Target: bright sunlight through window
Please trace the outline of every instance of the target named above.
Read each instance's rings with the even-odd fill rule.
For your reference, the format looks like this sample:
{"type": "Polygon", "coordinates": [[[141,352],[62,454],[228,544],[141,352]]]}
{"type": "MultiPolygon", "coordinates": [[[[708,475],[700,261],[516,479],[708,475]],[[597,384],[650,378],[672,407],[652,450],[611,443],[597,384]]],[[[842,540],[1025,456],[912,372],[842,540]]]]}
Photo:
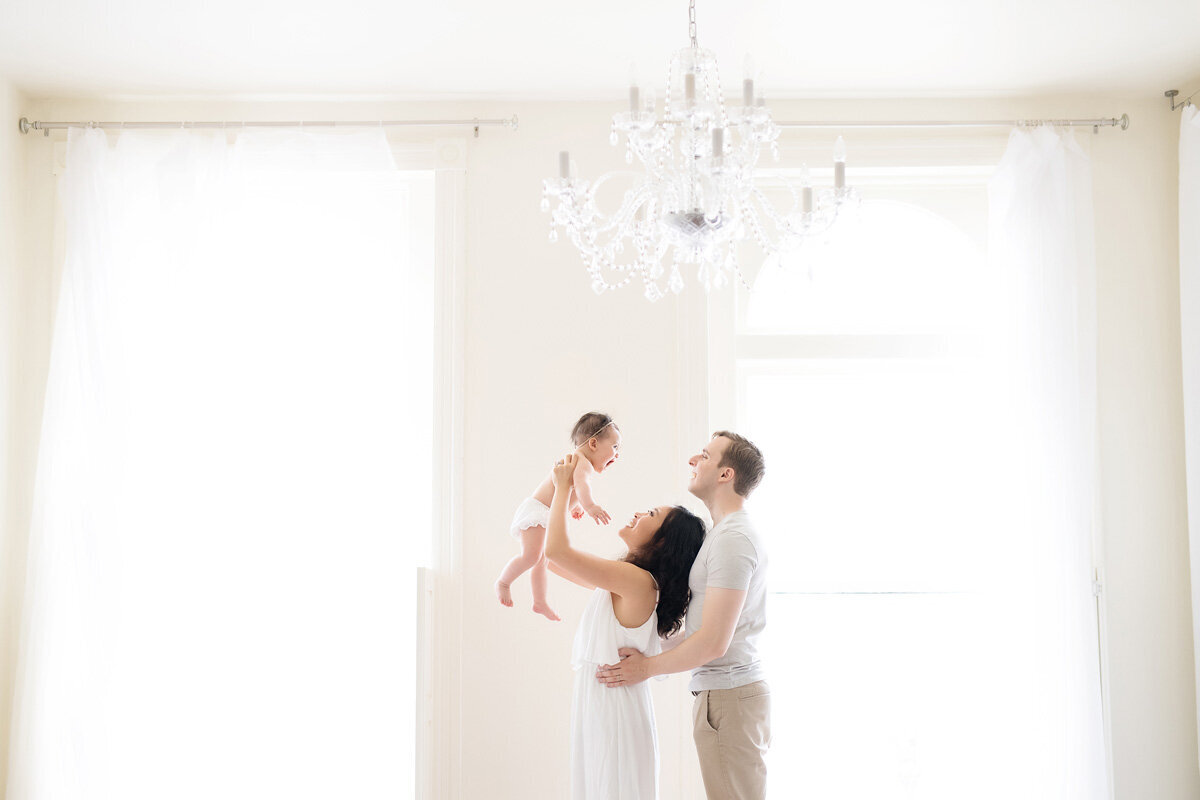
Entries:
{"type": "Polygon", "coordinates": [[[737,423],[769,454],[768,478],[752,501],[762,529],[770,533],[772,592],[764,660],[773,675],[773,741],[769,774],[772,796],[867,800],[923,798],[942,800],[1005,796],[992,778],[1005,736],[1006,663],[995,651],[1017,648],[1000,622],[1000,513],[1001,472],[993,424],[997,395],[986,344],[989,313],[982,231],[987,206],[984,179],[939,181],[933,172],[919,181],[874,187],[851,232],[761,268],[752,293],[739,301],[736,354],[737,423]]]}

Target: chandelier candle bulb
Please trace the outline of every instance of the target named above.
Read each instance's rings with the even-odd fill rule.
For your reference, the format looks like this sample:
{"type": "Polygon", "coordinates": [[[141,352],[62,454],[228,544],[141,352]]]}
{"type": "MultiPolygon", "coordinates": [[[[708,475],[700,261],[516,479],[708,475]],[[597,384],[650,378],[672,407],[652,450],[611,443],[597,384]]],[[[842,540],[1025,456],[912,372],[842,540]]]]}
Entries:
{"type": "Polygon", "coordinates": [[[755,97],[754,88],[755,66],[754,61],[751,55],[747,54],[744,59],[743,65],[744,69],[743,92],[743,106],[748,108],[753,106],[755,97]]]}
{"type": "Polygon", "coordinates": [[[638,86],[632,85],[629,90],[629,98],[630,110],[632,113],[636,113],[640,111],[640,92],[638,86]]]}
{"type": "Polygon", "coordinates": [[[714,158],[718,158],[722,157],[724,150],[724,128],[715,127],[712,132],[712,153],[714,158]]]}
{"type": "Polygon", "coordinates": [[[696,85],[694,72],[688,71],[684,75],[685,97],[686,106],[691,107],[695,102],[695,91],[696,85]]]}
{"type": "Polygon", "coordinates": [[[840,190],[845,188],[846,145],[843,138],[839,136],[835,142],[834,151],[834,178],[835,188],[840,190]]]}
{"type": "Polygon", "coordinates": [[[569,151],[560,151],[559,156],[559,168],[560,176],[564,181],[570,178],[570,160],[569,151]]]}

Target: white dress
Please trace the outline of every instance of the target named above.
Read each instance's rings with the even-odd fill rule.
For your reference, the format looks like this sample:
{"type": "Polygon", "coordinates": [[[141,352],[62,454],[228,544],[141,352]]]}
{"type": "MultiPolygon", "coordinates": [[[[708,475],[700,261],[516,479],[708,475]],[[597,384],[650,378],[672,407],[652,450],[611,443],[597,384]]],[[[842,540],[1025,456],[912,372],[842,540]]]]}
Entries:
{"type": "Polygon", "coordinates": [[[631,687],[605,687],[594,677],[597,665],[617,663],[619,647],[632,647],[651,657],[661,651],[655,612],[638,628],[626,628],[616,619],[610,591],[597,588],[583,614],[574,641],[572,664],[576,671],[572,706],[571,767],[573,800],[656,800],[658,787],[658,753],[655,721],[649,683],[643,682],[631,687]]]}

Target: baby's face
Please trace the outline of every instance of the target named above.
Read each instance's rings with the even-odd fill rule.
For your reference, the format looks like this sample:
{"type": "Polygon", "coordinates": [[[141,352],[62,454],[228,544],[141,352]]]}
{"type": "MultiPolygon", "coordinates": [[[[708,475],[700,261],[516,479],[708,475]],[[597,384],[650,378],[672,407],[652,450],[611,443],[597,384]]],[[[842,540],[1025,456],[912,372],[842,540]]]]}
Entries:
{"type": "Polygon", "coordinates": [[[597,472],[602,472],[618,460],[621,441],[621,436],[619,430],[614,429],[611,433],[607,433],[597,441],[595,450],[589,449],[588,457],[597,472]]]}

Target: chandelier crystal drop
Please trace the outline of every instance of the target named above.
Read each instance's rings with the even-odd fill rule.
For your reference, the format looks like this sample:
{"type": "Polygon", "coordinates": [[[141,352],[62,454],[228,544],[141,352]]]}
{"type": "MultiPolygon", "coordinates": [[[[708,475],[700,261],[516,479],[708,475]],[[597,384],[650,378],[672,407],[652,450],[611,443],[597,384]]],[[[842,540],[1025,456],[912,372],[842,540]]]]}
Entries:
{"type": "Polygon", "coordinates": [[[696,43],[695,0],[689,6],[690,46],[676,52],[669,65],[661,118],[653,91],[644,91],[631,79],[628,110],[613,116],[610,142],[615,146],[624,138],[626,163],[638,160],[644,172],[613,214],[603,214],[596,204],[597,191],[615,175],[611,172],[589,183],[574,176],[568,151],[559,153],[559,178],[545,180],[541,208],[551,212],[550,241],[557,241],[559,227],[580,252],[596,294],[640,281],[647,299],[654,301],[684,288],[683,268],[692,266],[706,291],[737,280],[746,285],[736,254],[739,242],[752,237],[766,256],[791,251],[803,241],[828,232],[845,206],[859,203],[858,193],[845,184],[846,151],[840,136],[834,147],[834,187],[814,188],[804,168],[798,185],[782,179],[792,205],[786,212],[777,209],[754,179],[761,153],[768,149],[777,162],[779,129],[767,109],[749,57],[739,106],[726,108],[716,57],[696,43]]]}

